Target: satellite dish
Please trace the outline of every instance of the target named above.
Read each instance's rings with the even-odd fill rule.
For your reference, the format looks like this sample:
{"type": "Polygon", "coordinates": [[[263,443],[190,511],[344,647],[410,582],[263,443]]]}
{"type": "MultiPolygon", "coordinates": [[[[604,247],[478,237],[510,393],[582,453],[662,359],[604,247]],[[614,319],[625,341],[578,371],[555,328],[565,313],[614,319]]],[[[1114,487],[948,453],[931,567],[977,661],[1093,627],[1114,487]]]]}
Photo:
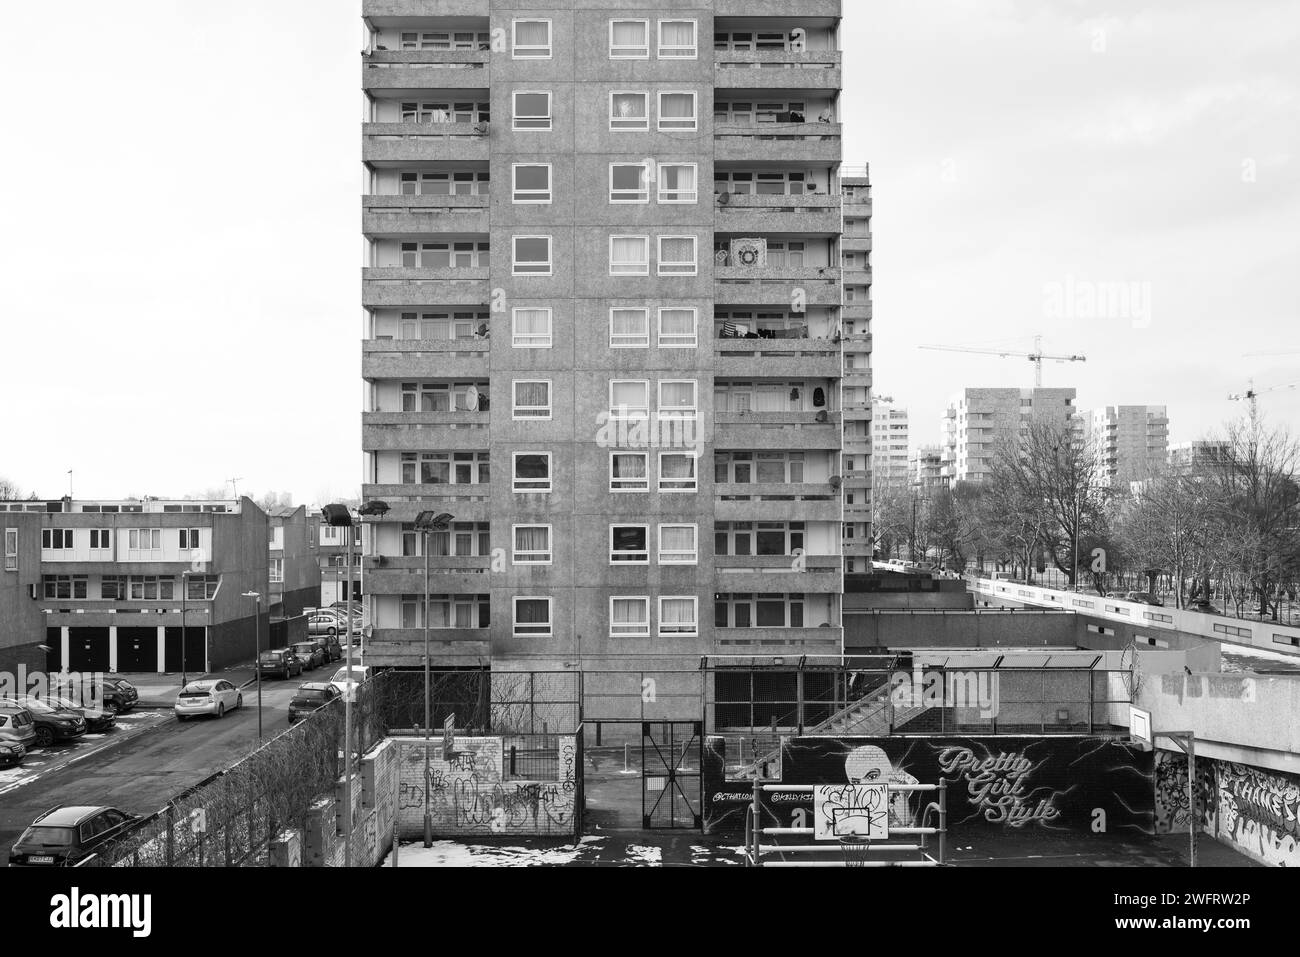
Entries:
{"type": "Polygon", "coordinates": [[[467,390],[466,397],[466,406],[468,411],[476,411],[479,409],[480,399],[479,391],[476,386],[472,386],[467,390]]]}

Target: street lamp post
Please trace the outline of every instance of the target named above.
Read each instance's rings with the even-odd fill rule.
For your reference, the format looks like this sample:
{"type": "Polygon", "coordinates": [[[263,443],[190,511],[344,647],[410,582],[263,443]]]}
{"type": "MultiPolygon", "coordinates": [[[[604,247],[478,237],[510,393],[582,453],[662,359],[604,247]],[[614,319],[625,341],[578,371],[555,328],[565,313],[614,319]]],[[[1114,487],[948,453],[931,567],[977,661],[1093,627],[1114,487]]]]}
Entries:
{"type": "Polygon", "coordinates": [[[428,792],[430,776],[431,716],[430,606],[430,537],[432,532],[447,530],[453,518],[451,514],[423,511],[418,514],[415,524],[417,530],[423,532],[423,540],[425,581],[423,617],[424,658],[424,719],[425,739],[424,754],[425,774],[424,827],[424,846],[429,849],[432,845],[432,827],[430,797],[428,792]]]}
{"type": "Polygon", "coordinates": [[[183,691],[187,683],[186,638],[186,626],[187,596],[189,572],[182,572],[181,576],[182,582],[181,634],[182,668],[182,683],[181,687],[183,691]]]}
{"type": "Polygon", "coordinates": [[[262,681],[260,661],[260,605],[261,593],[254,591],[248,591],[241,596],[254,599],[255,605],[255,660],[258,706],[258,731],[259,745],[263,739],[263,720],[262,681]]]}

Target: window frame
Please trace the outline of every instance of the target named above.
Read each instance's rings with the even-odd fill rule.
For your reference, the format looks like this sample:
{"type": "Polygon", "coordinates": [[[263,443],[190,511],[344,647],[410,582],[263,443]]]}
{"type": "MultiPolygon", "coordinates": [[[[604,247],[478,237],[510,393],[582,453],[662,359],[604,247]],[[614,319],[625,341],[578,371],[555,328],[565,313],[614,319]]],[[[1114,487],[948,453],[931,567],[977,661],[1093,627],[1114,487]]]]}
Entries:
{"type": "Polygon", "coordinates": [[[650,261],[652,253],[651,240],[650,235],[636,234],[610,234],[608,245],[608,275],[612,277],[650,277],[650,261]],[[614,256],[615,244],[616,240],[642,240],[644,244],[645,255],[644,264],[633,262],[632,266],[638,271],[617,271],[614,256]]]}
{"type": "MultiPolygon", "coordinates": [[[[657,202],[661,205],[698,205],[700,192],[699,173],[699,164],[694,162],[662,161],[657,164],[657,202]],[[665,180],[664,171],[671,167],[688,168],[694,170],[695,180],[695,188],[692,199],[665,199],[665,180]]],[[[680,189],[669,192],[684,192],[680,189]]]]}
{"type": "Polygon", "coordinates": [[[658,383],[656,398],[656,408],[660,418],[695,421],[699,419],[699,408],[700,392],[698,379],[660,379],[658,383]],[[693,386],[694,394],[694,402],[690,407],[683,409],[671,408],[665,409],[664,396],[664,385],[689,384],[693,386]]]}
{"type": "Polygon", "coordinates": [[[512,420],[528,422],[545,421],[551,421],[553,417],[553,379],[511,379],[511,396],[512,420]],[[542,384],[546,386],[547,402],[545,406],[525,407],[526,410],[533,410],[544,411],[544,414],[520,414],[521,408],[518,401],[517,387],[522,384],[531,385],[542,384]]]}
{"type": "Polygon", "coordinates": [[[544,234],[516,234],[511,236],[511,268],[513,277],[528,278],[545,278],[553,275],[554,261],[553,236],[544,234]],[[522,240],[546,240],[546,255],[544,271],[537,269],[520,271],[518,243],[522,240]]]}
{"type": "MultiPolygon", "coordinates": [[[[608,58],[612,60],[649,60],[651,56],[651,41],[650,18],[623,17],[609,19],[608,58]],[[627,48],[616,48],[614,40],[614,28],[616,23],[638,23],[644,27],[644,54],[616,54],[616,49],[629,49],[627,48]]],[[[634,49],[641,50],[642,46],[634,49]]]]}
{"type": "Polygon", "coordinates": [[[608,412],[610,421],[636,421],[647,420],[650,415],[652,393],[650,387],[650,379],[610,379],[608,387],[608,412]],[[645,399],[644,406],[627,407],[615,405],[614,395],[615,385],[640,385],[644,387],[645,399]]]}
{"type": "MultiPolygon", "coordinates": [[[[552,596],[541,596],[517,595],[512,597],[512,638],[552,638],[554,634],[554,606],[552,596]],[[521,632],[518,614],[520,601],[535,602],[545,602],[547,610],[547,618],[545,624],[545,632],[539,631],[533,631],[521,632]]],[[[528,625],[528,627],[541,627],[538,625],[528,625]]]]}
{"type": "Polygon", "coordinates": [[[608,563],[611,567],[634,566],[650,566],[651,541],[649,524],[632,522],[610,523],[608,534],[608,563]],[[644,534],[645,551],[623,552],[615,552],[615,529],[640,529],[644,534]],[[616,554],[639,556],[628,559],[616,559],[616,554]]]}
{"type": "MultiPolygon", "coordinates": [[[[656,100],[658,111],[656,121],[656,127],[659,132],[698,132],[700,124],[699,107],[700,98],[698,91],[692,90],[675,89],[658,91],[656,100]],[[663,108],[664,96],[690,95],[692,101],[693,109],[689,126],[683,125],[664,125],[665,121],[663,108]]],[[[685,119],[673,118],[668,121],[674,124],[685,123],[685,119]]]]}
{"type": "Polygon", "coordinates": [[[658,539],[657,564],[661,566],[697,566],[699,562],[699,553],[700,537],[698,524],[677,522],[679,523],[663,523],[658,526],[658,539]],[[692,530],[694,537],[694,548],[691,552],[669,551],[668,556],[689,556],[689,558],[671,558],[665,561],[665,552],[663,541],[665,529],[680,529],[687,528],[692,530]]]}
{"type": "Polygon", "coordinates": [[[609,597],[608,616],[608,637],[613,638],[650,638],[652,634],[651,605],[650,596],[636,596],[614,595],[609,597]],[[644,632],[620,632],[616,630],[614,616],[614,605],[615,601],[624,602],[641,602],[644,609],[644,632]]]}
{"type": "Polygon", "coordinates": [[[549,90],[520,89],[512,91],[511,97],[512,119],[512,132],[551,132],[554,126],[553,92],[549,90]],[[522,95],[532,95],[545,96],[547,103],[545,116],[525,116],[521,118],[527,121],[544,121],[545,125],[520,125],[521,115],[519,111],[517,98],[522,95]]]}
{"type": "Polygon", "coordinates": [[[670,18],[658,19],[656,34],[656,55],[659,60],[667,59],[676,60],[681,59],[694,60],[699,58],[700,35],[698,18],[670,18]],[[693,45],[689,48],[664,44],[663,31],[664,25],[670,23],[688,23],[692,26],[693,40],[693,45]],[[690,50],[690,53],[664,53],[665,47],[669,50],[690,50]]]}
{"type": "Polygon", "coordinates": [[[548,349],[553,348],[553,311],[552,307],[534,306],[517,306],[512,308],[511,315],[511,332],[512,348],[521,349],[548,349]],[[529,341],[522,343],[519,336],[523,335],[535,339],[540,338],[539,334],[519,332],[517,321],[519,313],[525,311],[545,312],[547,319],[547,331],[545,335],[545,343],[529,341]]]}
{"type": "Polygon", "coordinates": [[[652,483],[650,453],[646,451],[614,449],[609,452],[609,490],[611,494],[646,494],[650,492],[652,483]],[[631,480],[617,478],[614,474],[614,460],[616,456],[639,456],[644,462],[645,466],[644,487],[616,487],[616,481],[626,482],[631,480]]]}
{"type": "Polygon", "coordinates": [[[650,201],[649,173],[645,162],[628,162],[616,161],[609,164],[609,179],[608,200],[610,205],[648,205],[650,201]],[[634,168],[639,170],[638,183],[643,185],[638,188],[637,198],[616,198],[616,192],[628,192],[624,190],[616,191],[614,180],[614,170],[621,167],[634,168]]]}
{"type": "Polygon", "coordinates": [[[656,275],[662,277],[695,277],[699,275],[699,237],[694,234],[666,234],[657,236],[656,249],[656,275]],[[664,244],[665,240],[685,240],[690,239],[692,246],[692,258],[689,262],[689,270],[686,261],[676,262],[670,264],[673,268],[669,271],[665,271],[664,244]]]}
{"type": "MultiPolygon", "coordinates": [[[[554,485],[554,454],[548,451],[514,451],[512,455],[511,486],[513,494],[552,494],[554,485]],[[544,489],[539,487],[519,488],[518,467],[520,456],[542,456],[546,459],[547,467],[546,487],[544,489]]],[[[529,478],[527,481],[536,481],[529,478]]]]}
{"type": "Polygon", "coordinates": [[[608,115],[609,131],[621,133],[640,132],[649,132],[651,125],[650,117],[651,107],[650,92],[646,90],[635,90],[617,89],[609,91],[608,98],[608,115]],[[643,125],[633,126],[618,126],[615,122],[629,122],[615,115],[615,96],[639,96],[643,99],[645,106],[643,125]]]}
{"type": "MultiPolygon", "coordinates": [[[[511,552],[512,564],[518,566],[549,566],[553,564],[554,558],[554,532],[553,525],[547,524],[532,524],[524,523],[511,525],[511,552]],[[544,559],[532,558],[521,560],[517,534],[521,529],[540,529],[546,529],[547,539],[547,546],[544,559]]],[[[522,554],[530,556],[544,554],[540,552],[526,552],[522,554]]]]}
{"type": "Polygon", "coordinates": [[[698,595],[665,595],[658,598],[658,623],[657,636],[661,638],[695,638],[699,636],[700,629],[699,608],[699,600],[698,595]],[[690,632],[681,631],[665,632],[663,610],[665,601],[689,601],[694,609],[694,626],[690,632]]]}
{"type": "MultiPolygon", "coordinates": [[[[700,456],[692,453],[679,450],[670,450],[658,452],[658,468],[657,489],[662,494],[698,494],[700,481],[700,456]],[[694,461],[694,479],[692,485],[688,487],[681,485],[675,487],[665,485],[665,471],[663,466],[664,458],[670,456],[677,456],[689,458],[694,461]]],[[[672,482],[681,483],[682,479],[668,479],[672,482]]]]}
{"type": "Polygon", "coordinates": [[[511,168],[512,180],[511,184],[512,200],[512,205],[553,205],[554,190],[553,163],[512,163],[511,168]],[[521,190],[518,184],[518,173],[519,169],[544,169],[546,173],[547,184],[545,190],[523,190],[522,193],[527,195],[521,199],[521,190]],[[544,193],[544,198],[529,198],[534,194],[544,193]]]}
{"type": "Polygon", "coordinates": [[[657,328],[656,343],[658,349],[697,349],[699,344],[699,307],[666,307],[660,306],[657,313],[657,328]],[[690,342],[666,342],[666,338],[676,338],[684,340],[688,337],[682,335],[665,333],[663,322],[665,313],[675,312],[688,313],[692,316],[692,333],[689,337],[690,342]]]}
{"type": "Polygon", "coordinates": [[[549,60],[553,58],[554,50],[554,37],[553,22],[550,18],[528,17],[511,19],[511,58],[515,60],[549,60]],[[545,54],[527,53],[521,56],[518,38],[518,29],[520,25],[526,23],[542,23],[546,24],[547,38],[545,47],[525,47],[524,50],[536,50],[545,49],[545,54]]]}
{"type": "Polygon", "coordinates": [[[649,349],[651,340],[650,329],[650,311],[648,307],[609,307],[609,348],[614,349],[649,349]],[[615,313],[638,313],[642,315],[644,322],[644,336],[639,337],[636,343],[615,342],[616,336],[614,322],[615,313]]]}

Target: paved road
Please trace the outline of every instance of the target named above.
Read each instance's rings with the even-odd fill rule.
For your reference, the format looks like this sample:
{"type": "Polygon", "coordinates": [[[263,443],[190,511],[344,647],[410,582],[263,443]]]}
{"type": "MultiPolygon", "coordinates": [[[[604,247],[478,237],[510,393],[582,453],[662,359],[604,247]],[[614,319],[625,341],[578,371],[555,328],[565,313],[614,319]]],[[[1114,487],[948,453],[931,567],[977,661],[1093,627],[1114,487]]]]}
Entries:
{"type": "MultiPolygon", "coordinates": [[[[257,745],[257,699],[255,685],[244,689],[244,708],[227,714],[223,720],[205,718],[179,723],[171,716],[154,727],[115,746],[111,743],[58,749],[49,755],[54,758],[73,759],[82,751],[87,755],[61,768],[62,760],[49,761],[52,768],[27,777],[22,785],[0,793],[0,861],[7,859],[8,848],[38,813],[58,804],[108,804],[136,813],[149,813],[164,805],[169,797],[242,758],[257,745]]],[[[263,683],[263,726],[266,739],[288,728],[287,708],[296,688],[304,680],[325,680],[326,669],[318,669],[316,673],[288,681],[270,680],[263,683]]]]}

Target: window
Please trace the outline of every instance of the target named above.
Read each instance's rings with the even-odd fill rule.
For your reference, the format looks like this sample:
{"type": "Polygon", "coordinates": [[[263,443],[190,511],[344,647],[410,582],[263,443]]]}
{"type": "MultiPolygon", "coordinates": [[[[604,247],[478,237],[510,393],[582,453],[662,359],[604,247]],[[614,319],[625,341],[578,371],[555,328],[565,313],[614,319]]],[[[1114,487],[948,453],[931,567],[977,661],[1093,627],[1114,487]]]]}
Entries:
{"type": "Polygon", "coordinates": [[[660,163],[659,168],[658,202],[666,204],[694,204],[698,202],[698,164],[660,163]]]}
{"type": "MultiPolygon", "coordinates": [[[[101,579],[101,600],[125,600],[127,593],[127,580],[126,576],[104,575],[101,579]]],[[[194,578],[190,578],[191,588],[193,587],[194,578]]]]}
{"type": "Polygon", "coordinates": [[[611,525],[609,536],[610,564],[649,564],[648,525],[611,525]]]}
{"type": "Polygon", "coordinates": [[[547,19],[515,19],[513,23],[513,59],[548,59],[552,56],[551,43],[551,21],[547,19]]]}
{"type": "Polygon", "coordinates": [[[649,608],[650,602],[648,597],[610,597],[610,637],[650,637],[649,608]]]}
{"type": "Polygon", "coordinates": [[[516,204],[548,204],[552,203],[551,180],[552,168],[550,164],[514,164],[512,168],[513,176],[513,192],[512,201],[516,204]]]}
{"type": "Polygon", "coordinates": [[[548,565],[552,563],[552,525],[514,525],[513,530],[513,565],[548,565]]]}
{"type": "Polygon", "coordinates": [[[697,129],[696,94],[692,92],[683,91],[679,92],[660,92],[659,97],[659,119],[658,128],[662,131],[692,131],[697,129]]]}
{"type": "Polygon", "coordinates": [[[649,380],[610,380],[610,418],[618,420],[629,419],[644,419],[649,417],[649,380]]]}
{"type": "Polygon", "coordinates": [[[648,94],[644,92],[613,91],[610,95],[610,131],[649,131],[648,94]]]}
{"type": "Polygon", "coordinates": [[[610,492],[649,492],[648,460],[649,455],[645,452],[610,452],[610,492]]]}
{"type": "Polygon", "coordinates": [[[153,551],[161,549],[161,529],[129,529],[128,534],[128,549],[132,551],[153,551]]]}
{"type": "MultiPolygon", "coordinates": [[[[179,532],[179,549],[186,550],[196,549],[200,547],[199,529],[181,529],[179,532]]],[[[277,529],[273,534],[273,538],[278,540],[282,539],[283,529],[277,529]]]]}
{"type": "Polygon", "coordinates": [[[658,346],[662,348],[697,348],[697,310],[693,308],[661,308],[659,313],[658,346]]]}
{"type": "Polygon", "coordinates": [[[90,546],[91,550],[106,550],[111,548],[111,537],[112,533],[110,529],[92,529],[89,531],[90,539],[90,546]]]}
{"type": "Polygon", "coordinates": [[[513,130],[518,131],[548,131],[552,129],[551,99],[551,91],[514,91],[513,96],[513,130]]]}
{"type": "Polygon", "coordinates": [[[610,167],[610,204],[644,204],[649,202],[649,171],[645,163],[612,163],[610,167]]]}
{"type": "Polygon", "coordinates": [[[693,493],[698,491],[697,457],[694,453],[660,452],[660,463],[659,490],[663,492],[689,492],[693,493]]]}
{"type": "Polygon", "coordinates": [[[698,271],[696,255],[697,247],[697,236],[661,236],[659,240],[658,275],[663,276],[679,275],[684,276],[696,276],[698,271]]]}
{"type": "Polygon", "coordinates": [[[17,571],[18,547],[18,528],[7,528],[4,532],[4,571],[17,571]]]}
{"type": "Polygon", "coordinates": [[[650,245],[649,238],[645,236],[611,236],[609,245],[610,253],[609,275],[614,276],[649,276],[649,253],[650,245]]]}
{"type": "Polygon", "coordinates": [[[514,453],[513,488],[514,493],[548,493],[552,492],[551,453],[514,453]]]}
{"type": "Polygon", "coordinates": [[[513,266],[513,276],[550,276],[552,271],[551,256],[551,236],[515,236],[513,240],[514,261],[513,266]]]}
{"type": "Polygon", "coordinates": [[[457,171],[453,172],[412,171],[400,173],[400,195],[487,195],[490,176],[488,172],[480,171],[457,171]]]}
{"type": "Polygon", "coordinates": [[[513,633],[515,637],[552,637],[551,598],[514,597],[513,601],[514,611],[514,620],[513,633]]]}
{"type": "Polygon", "coordinates": [[[551,380],[513,380],[513,420],[548,420],[552,418],[551,395],[551,380]]]}
{"type": "Polygon", "coordinates": [[[426,452],[422,453],[401,453],[401,484],[459,485],[486,484],[490,482],[489,452],[426,452]]]}
{"type": "Polygon", "coordinates": [[[74,531],[70,529],[42,529],[42,549],[69,550],[74,549],[74,531]]]}
{"type": "Polygon", "coordinates": [[[274,558],[270,560],[269,582],[274,583],[284,583],[284,558],[274,558]]]}
{"type": "Polygon", "coordinates": [[[666,596],[659,599],[659,636],[664,637],[694,637],[698,635],[698,600],[695,596],[671,597],[666,596]]]}
{"type": "Polygon", "coordinates": [[[512,314],[512,344],[514,348],[552,348],[552,312],[550,308],[514,308],[512,314]]]}
{"type": "Polygon", "coordinates": [[[693,524],[668,524],[659,526],[659,546],[658,561],[660,565],[696,565],[698,561],[698,527],[693,524]]]}
{"type": "Polygon", "coordinates": [[[660,59],[673,58],[685,58],[692,59],[698,57],[697,30],[696,20],[659,20],[659,34],[658,55],[660,59]]]}
{"type": "Polygon", "coordinates": [[[697,399],[698,383],[694,380],[664,380],[659,383],[659,412],[661,417],[686,418],[695,418],[697,414],[697,399]]]}
{"type": "Polygon", "coordinates": [[[129,583],[129,599],[134,600],[174,600],[175,582],[173,577],[147,576],[130,576],[129,583]]]}
{"type": "Polygon", "coordinates": [[[649,313],[648,309],[628,308],[612,308],[610,312],[610,348],[649,348],[649,313]]]}
{"type": "Polygon", "coordinates": [[[649,20],[616,19],[610,21],[610,51],[609,55],[611,59],[649,59],[649,20]]]}
{"type": "Polygon", "coordinates": [[[219,576],[190,575],[187,579],[188,586],[186,592],[187,600],[205,601],[214,600],[219,582],[219,576]]]}

